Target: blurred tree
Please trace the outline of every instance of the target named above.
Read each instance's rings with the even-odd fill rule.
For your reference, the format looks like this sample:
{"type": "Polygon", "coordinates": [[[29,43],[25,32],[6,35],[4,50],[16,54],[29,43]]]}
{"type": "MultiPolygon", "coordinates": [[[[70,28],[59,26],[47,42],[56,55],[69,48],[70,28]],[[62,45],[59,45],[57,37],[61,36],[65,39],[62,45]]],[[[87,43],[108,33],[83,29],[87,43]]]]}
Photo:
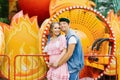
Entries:
{"type": "Polygon", "coordinates": [[[120,5],[118,4],[120,4],[120,0],[93,0],[96,4],[95,10],[96,9],[100,12],[105,16],[106,16],[109,10],[113,9],[115,13],[120,9],[120,5]]]}
{"type": "Polygon", "coordinates": [[[9,9],[8,11],[9,7],[9,0],[0,0],[0,22],[10,23],[9,22],[8,17],[8,13],[9,9]]]}
{"type": "Polygon", "coordinates": [[[0,17],[4,17],[4,18],[8,17],[8,11],[9,7],[8,9],[9,5],[9,4],[8,0],[0,0],[0,17]]]}

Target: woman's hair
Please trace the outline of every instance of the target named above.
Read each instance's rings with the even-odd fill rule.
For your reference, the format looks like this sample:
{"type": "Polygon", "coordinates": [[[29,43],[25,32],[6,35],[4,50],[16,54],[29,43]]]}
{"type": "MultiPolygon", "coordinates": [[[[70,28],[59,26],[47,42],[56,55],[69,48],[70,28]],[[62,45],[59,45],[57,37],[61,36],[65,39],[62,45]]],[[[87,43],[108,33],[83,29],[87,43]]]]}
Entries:
{"type": "Polygon", "coordinates": [[[53,32],[54,31],[52,31],[55,24],[59,24],[59,22],[54,22],[52,23],[51,23],[49,32],[50,34],[51,36],[53,32]]]}

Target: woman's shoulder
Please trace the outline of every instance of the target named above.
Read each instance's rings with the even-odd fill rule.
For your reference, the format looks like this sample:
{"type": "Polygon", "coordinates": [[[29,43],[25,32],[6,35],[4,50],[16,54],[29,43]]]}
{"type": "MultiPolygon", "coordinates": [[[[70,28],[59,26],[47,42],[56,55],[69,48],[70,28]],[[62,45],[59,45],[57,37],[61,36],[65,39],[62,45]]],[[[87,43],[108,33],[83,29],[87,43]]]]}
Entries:
{"type": "Polygon", "coordinates": [[[60,35],[59,38],[65,38],[65,35],[60,35]]]}
{"type": "Polygon", "coordinates": [[[65,35],[60,35],[58,39],[61,43],[62,42],[66,41],[66,39],[65,35]]]}

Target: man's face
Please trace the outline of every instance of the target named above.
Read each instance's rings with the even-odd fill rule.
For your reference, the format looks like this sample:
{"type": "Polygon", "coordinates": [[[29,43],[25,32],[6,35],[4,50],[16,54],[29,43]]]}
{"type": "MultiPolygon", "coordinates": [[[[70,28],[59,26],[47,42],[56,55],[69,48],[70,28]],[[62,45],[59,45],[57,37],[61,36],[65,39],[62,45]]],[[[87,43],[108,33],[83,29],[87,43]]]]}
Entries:
{"type": "Polygon", "coordinates": [[[60,27],[63,32],[64,32],[69,28],[69,24],[67,22],[63,21],[61,22],[60,23],[60,27]]]}

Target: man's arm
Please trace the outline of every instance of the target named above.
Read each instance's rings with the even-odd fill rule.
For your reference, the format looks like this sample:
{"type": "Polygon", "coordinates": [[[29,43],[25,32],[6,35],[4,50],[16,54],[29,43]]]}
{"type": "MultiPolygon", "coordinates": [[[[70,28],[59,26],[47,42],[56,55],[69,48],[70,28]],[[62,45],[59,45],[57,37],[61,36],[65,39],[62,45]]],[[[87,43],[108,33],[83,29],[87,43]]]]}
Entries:
{"type": "Polygon", "coordinates": [[[72,55],[75,48],[75,44],[69,44],[68,47],[67,53],[63,55],[59,61],[58,62],[58,63],[53,64],[53,67],[58,67],[67,62],[72,55]]]}
{"type": "Polygon", "coordinates": [[[60,58],[56,58],[58,59],[53,63],[48,63],[48,65],[52,67],[57,68],[58,64],[58,63],[62,57],[66,54],[66,48],[64,48],[62,52],[59,57],[60,58]]]}
{"type": "Polygon", "coordinates": [[[56,62],[58,63],[62,57],[66,54],[66,48],[64,49],[63,50],[58,59],[56,62]]]}

